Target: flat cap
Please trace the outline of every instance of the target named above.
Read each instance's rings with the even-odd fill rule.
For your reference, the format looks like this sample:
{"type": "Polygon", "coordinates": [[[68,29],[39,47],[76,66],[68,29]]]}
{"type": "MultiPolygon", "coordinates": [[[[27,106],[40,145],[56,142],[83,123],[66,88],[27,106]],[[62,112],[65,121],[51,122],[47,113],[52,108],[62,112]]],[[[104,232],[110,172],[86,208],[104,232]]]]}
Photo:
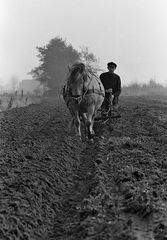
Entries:
{"type": "Polygon", "coordinates": [[[117,64],[113,62],[111,62],[107,63],[107,65],[108,67],[113,66],[115,66],[116,69],[117,65],[117,64]]]}

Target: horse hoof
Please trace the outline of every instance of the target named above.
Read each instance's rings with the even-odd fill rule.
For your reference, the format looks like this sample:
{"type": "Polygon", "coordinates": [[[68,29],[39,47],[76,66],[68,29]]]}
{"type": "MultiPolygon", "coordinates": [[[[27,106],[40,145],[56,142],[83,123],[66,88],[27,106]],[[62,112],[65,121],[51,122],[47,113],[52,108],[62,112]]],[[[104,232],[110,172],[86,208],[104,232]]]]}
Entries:
{"type": "Polygon", "coordinates": [[[90,144],[91,143],[94,143],[94,139],[90,138],[92,139],[89,139],[90,144]]]}
{"type": "Polygon", "coordinates": [[[82,137],[80,135],[76,135],[76,139],[79,139],[77,140],[82,141],[82,137]]]}
{"type": "Polygon", "coordinates": [[[95,136],[95,132],[93,130],[91,133],[91,136],[95,136]]]}
{"type": "Polygon", "coordinates": [[[104,140],[104,136],[100,136],[100,139],[103,140],[104,140]]]}

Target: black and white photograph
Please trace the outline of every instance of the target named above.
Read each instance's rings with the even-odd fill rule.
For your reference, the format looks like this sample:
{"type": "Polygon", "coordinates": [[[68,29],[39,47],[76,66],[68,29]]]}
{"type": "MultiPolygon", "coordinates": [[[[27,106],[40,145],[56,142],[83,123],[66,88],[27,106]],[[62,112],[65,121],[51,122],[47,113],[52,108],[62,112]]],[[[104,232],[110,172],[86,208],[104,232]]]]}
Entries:
{"type": "Polygon", "coordinates": [[[0,240],[167,240],[167,50],[167,0],[0,0],[0,240]]]}

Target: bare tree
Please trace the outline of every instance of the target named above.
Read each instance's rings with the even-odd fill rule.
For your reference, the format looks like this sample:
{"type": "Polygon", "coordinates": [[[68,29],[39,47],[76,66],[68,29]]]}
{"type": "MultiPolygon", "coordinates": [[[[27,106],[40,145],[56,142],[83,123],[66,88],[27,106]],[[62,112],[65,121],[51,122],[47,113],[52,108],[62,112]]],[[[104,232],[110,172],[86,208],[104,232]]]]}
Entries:
{"type": "Polygon", "coordinates": [[[94,73],[96,74],[100,71],[102,71],[102,69],[100,69],[99,64],[98,66],[99,60],[91,51],[90,53],[88,47],[84,46],[83,46],[79,48],[81,49],[80,52],[80,57],[81,61],[83,61],[88,69],[94,73]]]}

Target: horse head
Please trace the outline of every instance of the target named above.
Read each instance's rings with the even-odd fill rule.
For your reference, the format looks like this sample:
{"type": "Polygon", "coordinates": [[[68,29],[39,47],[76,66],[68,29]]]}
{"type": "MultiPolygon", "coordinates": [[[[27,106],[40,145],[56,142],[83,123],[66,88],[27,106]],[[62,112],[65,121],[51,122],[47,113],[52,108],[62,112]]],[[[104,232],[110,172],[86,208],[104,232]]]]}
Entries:
{"type": "Polygon", "coordinates": [[[72,97],[73,96],[81,96],[83,94],[84,82],[86,81],[87,77],[86,69],[84,64],[82,63],[74,63],[70,69],[69,67],[69,73],[68,82],[70,89],[72,97]]]}

